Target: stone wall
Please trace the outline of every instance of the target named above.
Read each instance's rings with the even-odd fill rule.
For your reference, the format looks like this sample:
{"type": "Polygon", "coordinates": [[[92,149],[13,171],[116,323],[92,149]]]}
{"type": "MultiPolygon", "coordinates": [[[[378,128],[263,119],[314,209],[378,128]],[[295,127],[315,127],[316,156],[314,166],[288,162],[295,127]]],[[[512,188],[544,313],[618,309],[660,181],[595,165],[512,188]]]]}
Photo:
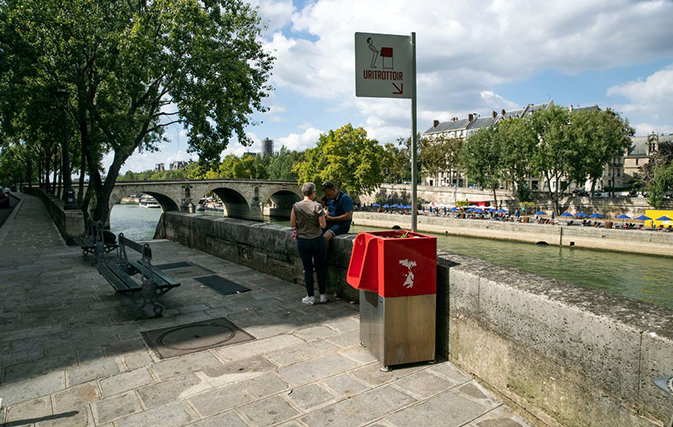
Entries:
{"type": "MultiPolygon", "coordinates": [[[[655,231],[610,229],[586,227],[579,225],[568,226],[564,225],[544,225],[532,223],[503,222],[499,221],[446,218],[418,215],[417,220],[417,230],[435,233],[526,242],[533,243],[544,242],[551,245],[568,246],[644,254],[673,256],[673,234],[655,231]]],[[[404,228],[410,228],[411,216],[385,213],[354,212],[354,224],[386,228],[398,225],[404,228]]]]}
{"type": "MultiPolygon", "coordinates": [[[[673,373],[673,312],[653,305],[465,257],[439,252],[438,260],[437,352],[476,377],[481,382],[519,407],[539,426],[659,426],[673,414],[673,400],[652,384],[653,378],[673,373]]],[[[258,270],[298,283],[302,282],[302,269],[290,228],[276,225],[174,212],[162,215],[156,238],[167,238],[258,270]]],[[[328,269],[328,289],[352,300],[358,296],[344,281],[353,241],[353,235],[336,237],[330,250],[328,269]]]]}
{"type": "Polygon", "coordinates": [[[79,209],[71,210],[64,210],[64,201],[49,193],[44,192],[41,188],[25,187],[23,189],[24,193],[38,197],[42,199],[54,223],[64,239],[68,244],[72,244],[72,237],[83,235],[85,230],[85,225],[83,212],[79,209]]]}

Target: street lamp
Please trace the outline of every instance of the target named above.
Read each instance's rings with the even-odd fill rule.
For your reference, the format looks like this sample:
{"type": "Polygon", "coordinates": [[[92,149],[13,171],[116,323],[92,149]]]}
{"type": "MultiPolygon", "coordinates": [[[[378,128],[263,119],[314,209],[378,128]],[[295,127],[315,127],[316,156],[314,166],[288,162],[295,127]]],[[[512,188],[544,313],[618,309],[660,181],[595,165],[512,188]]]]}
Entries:
{"type": "Polygon", "coordinates": [[[68,142],[67,129],[67,119],[66,112],[70,93],[66,88],[61,88],[56,91],[56,94],[62,107],[63,115],[63,133],[62,156],[62,171],[64,188],[63,199],[65,203],[63,208],[66,210],[78,208],[75,198],[75,193],[72,187],[68,142]]]}

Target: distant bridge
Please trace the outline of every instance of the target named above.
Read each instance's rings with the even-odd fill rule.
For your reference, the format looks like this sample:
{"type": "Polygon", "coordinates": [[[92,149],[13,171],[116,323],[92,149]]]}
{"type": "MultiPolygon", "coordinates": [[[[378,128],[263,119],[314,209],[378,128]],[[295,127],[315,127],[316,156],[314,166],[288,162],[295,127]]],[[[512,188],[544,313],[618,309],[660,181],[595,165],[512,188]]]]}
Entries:
{"type": "Polygon", "coordinates": [[[300,188],[295,181],[252,180],[244,179],[205,179],[203,180],[169,180],[147,181],[117,181],[110,197],[110,209],[124,198],[132,194],[145,194],[154,197],[161,206],[164,212],[171,211],[193,211],[198,201],[206,196],[210,192],[215,193],[222,201],[224,209],[224,216],[243,219],[262,220],[264,215],[284,217],[289,218],[290,210],[293,204],[303,198],[300,188]]]}

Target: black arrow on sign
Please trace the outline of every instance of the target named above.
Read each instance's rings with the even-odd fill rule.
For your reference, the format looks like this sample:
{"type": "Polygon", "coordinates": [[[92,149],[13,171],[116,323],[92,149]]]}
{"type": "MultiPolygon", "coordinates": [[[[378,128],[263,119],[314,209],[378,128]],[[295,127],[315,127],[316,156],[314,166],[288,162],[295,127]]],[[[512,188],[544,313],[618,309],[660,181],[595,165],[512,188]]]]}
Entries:
{"type": "Polygon", "coordinates": [[[393,94],[403,94],[403,83],[401,83],[399,87],[394,83],[392,83],[395,88],[396,90],[397,88],[397,92],[393,92],[393,94]]]}

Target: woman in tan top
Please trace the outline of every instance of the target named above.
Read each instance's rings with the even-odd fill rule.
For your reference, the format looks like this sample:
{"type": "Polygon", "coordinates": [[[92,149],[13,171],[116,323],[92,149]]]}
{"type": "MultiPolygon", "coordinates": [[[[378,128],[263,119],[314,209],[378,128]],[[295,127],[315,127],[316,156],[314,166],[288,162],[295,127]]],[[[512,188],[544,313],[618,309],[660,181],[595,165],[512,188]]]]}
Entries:
{"type": "Polygon", "coordinates": [[[297,235],[297,247],[304,269],[304,276],[307,292],[307,296],[302,299],[303,303],[311,305],[315,303],[313,272],[315,268],[320,294],[320,303],[327,303],[326,293],[325,255],[325,242],[321,230],[326,227],[325,212],[323,206],[316,202],[316,185],[309,181],[302,186],[303,200],[294,204],[291,211],[290,221],[291,227],[296,227],[297,235]]]}

